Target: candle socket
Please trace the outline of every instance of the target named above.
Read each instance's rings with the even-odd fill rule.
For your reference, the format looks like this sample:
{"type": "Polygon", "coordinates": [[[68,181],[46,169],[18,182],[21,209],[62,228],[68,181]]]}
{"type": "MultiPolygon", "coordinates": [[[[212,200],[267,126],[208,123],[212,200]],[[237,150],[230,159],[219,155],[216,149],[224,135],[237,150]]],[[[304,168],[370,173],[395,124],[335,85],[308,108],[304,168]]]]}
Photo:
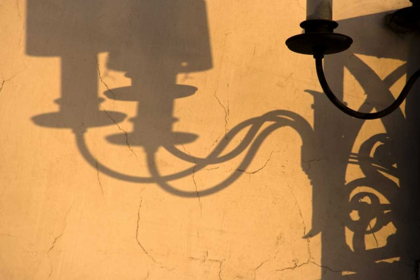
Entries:
{"type": "Polygon", "coordinates": [[[315,19],[313,20],[306,20],[299,25],[304,29],[304,33],[289,38],[286,42],[287,47],[294,52],[302,54],[322,56],[328,54],[332,54],[341,52],[349,48],[353,41],[350,37],[342,34],[334,33],[333,30],[339,26],[337,22],[330,20],[315,19]]]}
{"type": "Polygon", "coordinates": [[[393,31],[397,33],[420,32],[420,0],[411,0],[413,6],[409,7],[398,10],[391,14],[386,16],[385,20],[388,27],[393,31]]]}
{"type": "Polygon", "coordinates": [[[299,25],[304,29],[305,33],[332,33],[334,29],[338,27],[338,23],[334,21],[330,20],[316,19],[311,19],[313,20],[308,20],[304,21],[299,25]]]}

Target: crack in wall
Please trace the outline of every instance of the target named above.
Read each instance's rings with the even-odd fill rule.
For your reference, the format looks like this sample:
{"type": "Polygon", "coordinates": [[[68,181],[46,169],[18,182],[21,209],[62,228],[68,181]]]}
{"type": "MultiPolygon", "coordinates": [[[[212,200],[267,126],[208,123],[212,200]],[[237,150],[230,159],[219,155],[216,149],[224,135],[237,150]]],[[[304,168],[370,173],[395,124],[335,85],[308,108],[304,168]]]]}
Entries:
{"type": "Polygon", "coordinates": [[[202,205],[201,198],[199,194],[198,188],[195,178],[195,172],[197,165],[195,165],[193,169],[193,173],[192,177],[194,185],[195,185],[195,189],[196,195],[198,199],[200,210],[200,218],[202,215],[202,205]]]}
{"type": "Polygon", "coordinates": [[[53,267],[50,256],[50,252],[54,249],[57,242],[63,235],[65,230],[67,226],[67,218],[74,204],[74,202],[73,202],[65,216],[64,221],[64,225],[62,229],[60,234],[56,237],[55,238],[51,246],[46,253],[48,257],[50,265],[50,272],[48,278],[48,279],[52,276],[54,269],[53,271],[53,267]]]}
{"type": "Polygon", "coordinates": [[[253,270],[254,274],[254,280],[256,280],[257,276],[257,270],[261,268],[263,265],[269,261],[269,259],[268,259],[264,261],[260,264],[253,270]]]}
{"type": "Polygon", "coordinates": [[[100,69],[99,63],[97,61],[98,78],[99,76],[100,81],[107,89],[112,95],[113,97],[113,107],[114,107],[116,99],[115,95],[105,82],[103,81],[100,69]]]}
{"type": "MultiPolygon", "coordinates": [[[[219,104],[223,109],[225,113],[225,134],[224,136],[227,141],[227,134],[228,130],[227,128],[229,117],[229,99],[228,101],[227,110],[226,108],[221,102],[219,98],[217,96],[218,88],[217,88],[214,93],[214,96],[217,100],[219,104]]],[[[218,86],[219,84],[219,82],[222,70],[223,60],[224,62],[224,57],[227,41],[228,36],[232,33],[230,32],[224,34],[224,37],[223,50],[221,54],[219,72],[218,70],[218,75],[216,83],[217,85],[218,86]]],[[[228,86],[229,88],[229,83],[228,86]]]]}
{"type": "Polygon", "coordinates": [[[138,237],[139,231],[140,221],[141,217],[140,213],[141,211],[142,201],[141,199],[138,209],[138,216],[137,220],[136,235],[136,240],[138,244],[142,250],[154,263],[158,263],[154,258],[154,257],[150,255],[143,245],[141,243],[138,237]]]}
{"type": "Polygon", "coordinates": [[[195,186],[195,190],[197,198],[199,203],[200,211],[200,218],[202,215],[202,205],[201,198],[199,194],[198,187],[195,178],[195,173],[197,165],[196,159],[191,154],[188,150],[187,151],[182,143],[181,145],[182,147],[185,152],[192,157],[195,164],[194,169],[193,167],[192,179],[195,186]]]}
{"type": "MultiPolygon", "coordinates": [[[[335,270],[327,266],[318,264],[317,263],[313,261],[313,258],[310,246],[310,238],[306,237],[306,233],[307,229],[306,226],[301,209],[297,201],[297,199],[290,185],[288,185],[289,188],[292,194],[295,199],[295,204],[298,209],[299,214],[302,220],[303,225],[304,237],[307,241],[308,260],[306,262],[299,264],[298,265],[299,261],[294,262],[294,266],[288,267],[281,269],[275,271],[280,272],[288,270],[294,270],[298,268],[302,267],[306,265],[311,264],[315,265],[319,267],[327,270],[334,273],[341,273],[344,271],[342,270],[335,270]]],[[[348,279],[348,275],[342,275],[344,276],[348,279]]]]}
{"type": "MultiPolygon", "coordinates": [[[[327,270],[334,273],[342,273],[345,271],[341,270],[336,270],[332,269],[329,267],[328,266],[320,265],[312,261],[311,262],[311,263],[319,267],[327,270]]],[[[342,275],[345,276],[347,278],[349,277],[346,275],[342,275]]]]}
{"type": "Polygon", "coordinates": [[[214,146],[214,145],[218,143],[220,136],[218,136],[218,137],[210,146],[210,148],[214,146]]]}
{"type": "Polygon", "coordinates": [[[218,277],[219,275],[219,280],[222,280],[222,276],[220,275],[222,275],[222,271],[223,261],[218,261],[220,262],[219,266],[219,270],[218,277]]]}
{"type": "Polygon", "coordinates": [[[269,156],[267,160],[264,165],[260,168],[254,171],[247,172],[246,170],[241,169],[237,169],[237,171],[246,173],[247,174],[254,174],[260,171],[266,167],[268,163],[271,159],[272,154],[278,151],[272,151],[269,156]]]}
{"type": "Polygon", "coordinates": [[[269,261],[270,260],[266,260],[264,261],[253,270],[255,271],[262,267],[265,263],[269,261]]]}
{"type": "Polygon", "coordinates": [[[194,261],[198,261],[202,263],[204,263],[208,261],[211,262],[215,263],[219,263],[219,270],[218,277],[219,275],[219,280],[222,280],[221,273],[222,275],[222,267],[223,263],[225,260],[212,259],[208,258],[209,254],[210,253],[206,250],[205,252],[205,256],[201,258],[191,257],[189,257],[189,259],[194,261]]]}
{"type": "Polygon", "coordinates": [[[100,179],[100,174],[97,160],[96,162],[97,178],[100,188],[102,196],[104,195],[103,187],[100,179]]]}
{"type": "Polygon", "coordinates": [[[224,121],[225,119],[225,136],[224,136],[226,140],[228,140],[227,135],[228,130],[227,125],[228,127],[229,113],[229,101],[227,107],[227,108],[222,104],[220,100],[217,96],[217,91],[219,90],[216,90],[214,94],[214,96],[217,100],[219,104],[223,109],[225,114],[224,121]]]}
{"type": "Polygon", "coordinates": [[[311,261],[309,260],[305,262],[298,265],[298,262],[295,262],[294,266],[290,267],[287,267],[282,269],[278,269],[275,271],[279,272],[282,272],[288,270],[296,270],[294,269],[299,268],[306,265],[311,263],[311,261]]]}
{"type": "Polygon", "coordinates": [[[13,79],[13,78],[19,74],[20,73],[17,73],[15,74],[11,77],[7,79],[2,78],[4,79],[3,80],[0,86],[0,94],[3,89],[5,84],[5,83],[13,79]]]}
{"type": "Polygon", "coordinates": [[[6,81],[7,80],[3,80],[0,86],[0,92],[1,92],[3,88],[6,81]]]}
{"type": "Polygon", "coordinates": [[[21,14],[19,3],[19,0],[14,1],[16,2],[16,7],[18,12],[18,16],[21,20],[22,19],[21,14]]]}
{"type": "MultiPolygon", "coordinates": [[[[313,259],[310,244],[310,238],[306,238],[307,244],[308,260],[305,262],[299,265],[297,261],[293,267],[289,267],[282,270],[279,271],[281,271],[289,269],[292,269],[293,270],[304,265],[311,263],[313,259]]],[[[289,188],[295,200],[295,204],[298,210],[299,215],[301,218],[303,226],[303,236],[306,237],[307,228],[306,225],[300,206],[298,203],[297,199],[290,185],[288,185],[289,188]]]]}
{"type": "Polygon", "coordinates": [[[207,260],[212,261],[219,261],[217,260],[208,259],[209,254],[207,250],[205,252],[205,256],[203,258],[189,257],[190,260],[199,261],[202,263],[206,262],[207,260]]]}
{"type": "MultiPolygon", "coordinates": [[[[302,267],[309,264],[312,264],[316,266],[327,270],[334,273],[343,273],[343,270],[335,270],[330,268],[330,267],[322,265],[320,265],[314,262],[314,261],[309,260],[304,263],[299,264],[299,266],[296,262],[295,265],[292,267],[288,267],[278,270],[275,271],[280,272],[288,270],[294,270],[298,268],[302,267]]],[[[349,279],[347,275],[341,275],[348,279],[349,279]]]]}
{"type": "Polygon", "coordinates": [[[328,160],[328,158],[320,157],[322,158],[311,159],[307,161],[303,160],[301,161],[305,163],[306,163],[308,167],[306,171],[304,172],[308,172],[311,168],[311,163],[314,162],[318,162],[325,159],[326,160],[328,160]]]}
{"type": "Polygon", "coordinates": [[[129,143],[128,138],[128,134],[125,130],[121,128],[117,122],[113,119],[106,109],[105,109],[100,105],[99,105],[101,110],[110,118],[120,131],[122,131],[125,135],[125,141],[128,148],[131,152],[136,158],[136,159],[139,163],[139,160],[136,153],[134,151],[129,143]]]}
{"type": "Polygon", "coordinates": [[[89,24],[88,24],[87,28],[89,40],[91,50],[95,57],[98,74],[98,77],[100,81],[107,89],[112,95],[113,97],[113,107],[114,109],[116,99],[115,95],[104,81],[103,81],[99,63],[97,55],[95,51],[94,50],[91,35],[91,30],[89,24]]]}
{"type": "Polygon", "coordinates": [[[208,171],[215,170],[220,168],[218,165],[217,167],[211,168],[207,168],[204,170],[208,171]]]}
{"type": "MultiPolygon", "coordinates": [[[[173,271],[176,267],[169,269],[171,268],[166,267],[160,262],[155,259],[145,248],[142,244],[139,239],[139,232],[141,216],[142,199],[141,198],[140,203],[138,209],[136,233],[136,235],[135,235],[137,243],[147,257],[151,259],[153,263],[161,265],[160,266],[160,268],[162,268],[168,271],[173,271]]],[[[144,190],[143,188],[142,192],[144,190]]]]}

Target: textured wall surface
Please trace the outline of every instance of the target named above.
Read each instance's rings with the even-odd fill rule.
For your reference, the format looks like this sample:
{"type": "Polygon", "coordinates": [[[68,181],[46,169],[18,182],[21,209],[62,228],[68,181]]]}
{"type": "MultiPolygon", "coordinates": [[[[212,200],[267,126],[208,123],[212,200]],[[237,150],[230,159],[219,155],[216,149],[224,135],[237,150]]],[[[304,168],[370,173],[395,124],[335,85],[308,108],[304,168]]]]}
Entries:
{"type": "MultiPolygon", "coordinates": [[[[0,279],[365,279],[414,279],[415,260],[420,259],[418,242],[419,158],[419,114],[415,108],[420,102],[418,95],[412,94],[400,109],[382,120],[362,121],[344,115],[329,103],[319,86],[312,57],[291,53],[284,43],[287,38],[301,32],[298,24],[304,20],[306,1],[200,0],[3,0],[0,7],[0,279]]],[[[355,42],[349,51],[325,58],[326,76],[338,97],[355,109],[374,112],[389,105],[404,86],[408,75],[420,65],[418,37],[392,33],[384,24],[385,14],[411,4],[404,0],[357,0],[334,2],[334,19],[341,23],[337,31],[351,36],[355,42]]]]}

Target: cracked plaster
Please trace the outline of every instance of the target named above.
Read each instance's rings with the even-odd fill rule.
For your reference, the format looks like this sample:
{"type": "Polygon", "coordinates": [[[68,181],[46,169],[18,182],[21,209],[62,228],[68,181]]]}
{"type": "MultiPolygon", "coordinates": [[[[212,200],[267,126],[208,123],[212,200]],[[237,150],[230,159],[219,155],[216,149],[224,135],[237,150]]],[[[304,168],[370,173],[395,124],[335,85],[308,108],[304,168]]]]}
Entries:
{"type": "MultiPolygon", "coordinates": [[[[333,154],[325,154],[326,147],[304,156],[302,136],[292,126],[297,122],[286,117],[281,120],[287,124],[271,133],[262,141],[246,168],[239,167],[258,135],[277,120],[266,120],[247,148],[227,161],[197,168],[212,150],[228,143],[218,156],[228,155],[244,141],[245,131],[229,139],[229,134],[236,125],[274,110],[286,110],[297,114],[314,128],[314,97],[304,92],[309,89],[319,90],[311,61],[288,51],[284,44],[285,37],[299,32],[298,19],[302,19],[303,1],[265,3],[252,1],[205,1],[207,19],[212,67],[184,73],[181,66],[173,64],[182,54],[181,50],[198,47],[186,45],[178,49],[171,45],[186,38],[166,37],[168,41],[143,43],[139,34],[141,20],[136,15],[138,1],[126,0],[120,6],[111,1],[60,1],[54,4],[41,0],[45,4],[29,10],[37,0],[3,2],[0,35],[7,41],[0,50],[0,71],[4,77],[0,83],[1,154],[0,173],[0,279],[192,279],[220,280],[241,279],[333,279],[326,276],[354,279],[347,271],[339,251],[353,241],[347,238],[331,256],[322,255],[322,234],[307,237],[314,225],[313,184],[321,186],[336,162],[333,154]],[[116,88],[131,86],[131,81],[119,64],[138,71],[137,76],[147,75],[155,83],[173,83],[177,74],[179,83],[196,87],[197,91],[192,96],[172,97],[169,93],[162,98],[156,123],[161,125],[158,129],[197,134],[196,140],[176,143],[176,147],[192,160],[184,161],[161,146],[155,152],[157,169],[164,178],[181,173],[167,181],[180,190],[193,193],[188,198],[165,192],[151,176],[146,159],[148,151],[127,137],[133,128],[130,124],[139,109],[136,102],[118,101],[116,88]],[[96,84],[93,88],[89,79],[73,81],[72,94],[93,94],[106,100],[97,107],[113,123],[108,126],[87,128],[83,133],[96,160],[90,165],[77,146],[71,129],[40,126],[30,120],[35,116],[60,110],[54,102],[61,94],[61,57],[68,55],[77,60],[79,50],[82,56],[93,56],[96,84]],[[52,55],[32,55],[21,39],[40,41],[42,32],[52,34],[45,51],[55,50],[52,55]],[[102,164],[121,173],[149,178],[145,182],[123,181],[101,171],[102,164]],[[39,28],[38,33],[21,23],[30,16],[41,22],[44,17],[56,23],[39,28]],[[224,190],[208,194],[203,191],[233,175],[237,176],[224,190]],[[119,132],[125,133],[125,145],[117,146],[107,142],[106,137],[119,132]],[[122,122],[117,122],[110,113],[111,108],[129,116],[122,122]],[[295,27],[281,29],[292,14],[295,27]],[[64,33],[55,33],[54,27],[64,28],[64,33]],[[77,25],[88,18],[89,26],[77,25]],[[105,92],[111,92],[112,99],[106,99],[105,92]],[[164,51],[155,54],[152,48],[164,51]]],[[[384,75],[398,66],[399,61],[366,59],[372,68],[384,75]]],[[[361,131],[354,148],[373,134],[384,132],[383,124],[372,123],[361,131]]],[[[339,13],[342,18],[353,17],[362,1],[357,1],[339,13]]],[[[379,232],[366,242],[373,248],[381,247],[379,240],[391,232],[379,232]]],[[[361,169],[347,169],[346,182],[362,177],[361,169]]],[[[364,13],[378,12],[378,1],[370,1],[364,13]]],[[[71,112],[78,116],[93,117],[75,105],[71,112]]],[[[359,91],[357,81],[349,79],[345,87],[359,91]]],[[[349,104],[356,106],[361,98],[345,95],[349,104]]],[[[380,4],[383,11],[397,9],[389,2],[380,4]]],[[[186,57],[193,67],[205,62],[186,57]]],[[[342,132],[331,130],[327,136],[338,137],[342,132]]],[[[404,269],[412,269],[410,261],[404,259],[404,269]]],[[[328,213],[324,220],[333,221],[335,213],[328,213]]],[[[166,24],[155,37],[172,27],[166,24]]],[[[150,92],[138,92],[144,98],[150,97],[150,92]]],[[[200,13],[198,5],[191,13],[200,13]]]]}

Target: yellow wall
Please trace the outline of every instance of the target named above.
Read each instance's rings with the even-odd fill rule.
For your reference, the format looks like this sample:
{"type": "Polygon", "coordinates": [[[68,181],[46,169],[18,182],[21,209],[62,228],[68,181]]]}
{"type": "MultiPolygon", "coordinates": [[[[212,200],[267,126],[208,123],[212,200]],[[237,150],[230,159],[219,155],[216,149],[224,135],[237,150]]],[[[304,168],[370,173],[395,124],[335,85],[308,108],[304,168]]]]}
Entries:
{"type": "MultiPolygon", "coordinates": [[[[324,96],[318,82],[312,57],[291,53],[284,43],[287,38],[301,32],[298,24],[304,20],[306,1],[196,0],[98,0],[84,1],[46,0],[5,0],[0,5],[0,240],[0,279],[414,279],[414,262],[418,258],[418,189],[418,112],[419,98],[412,94],[402,108],[382,120],[364,121],[353,119],[338,111],[324,96]]],[[[334,1],[334,19],[341,23],[337,31],[353,37],[353,47],[344,53],[327,57],[325,63],[327,78],[338,96],[354,109],[373,111],[386,107],[404,86],[407,77],[419,64],[418,37],[393,33],[384,26],[384,16],[393,10],[408,6],[410,1],[334,1]]]]}

